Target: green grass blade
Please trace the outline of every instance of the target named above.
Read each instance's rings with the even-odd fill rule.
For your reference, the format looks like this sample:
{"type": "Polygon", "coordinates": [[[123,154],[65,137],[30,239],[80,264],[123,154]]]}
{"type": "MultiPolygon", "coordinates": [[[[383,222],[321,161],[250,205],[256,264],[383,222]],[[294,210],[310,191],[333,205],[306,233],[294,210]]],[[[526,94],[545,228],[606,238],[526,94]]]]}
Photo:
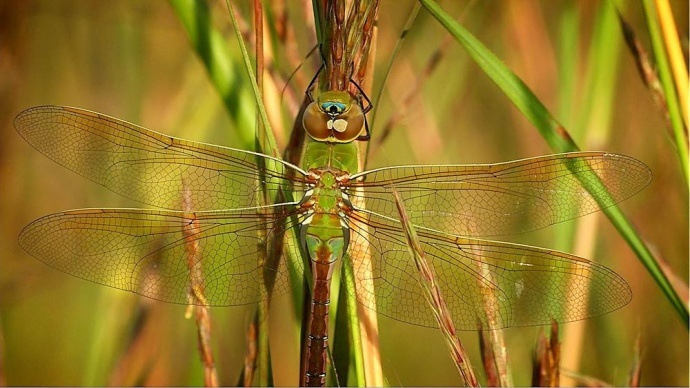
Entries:
{"type": "Polygon", "coordinates": [[[212,18],[207,3],[193,0],[170,0],[170,4],[185,30],[192,46],[201,60],[207,71],[209,78],[220,95],[231,119],[235,122],[243,148],[253,149],[255,136],[254,123],[253,104],[247,104],[246,94],[242,92],[246,90],[245,81],[237,75],[241,73],[236,63],[232,61],[231,51],[222,35],[212,24],[212,18]]]}
{"type": "Polygon", "coordinates": [[[690,183],[690,173],[688,165],[688,140],[685,135],[685,129],[682,118],[678,96],[676,92],[672,74],[667,53],[665,49],[658,20],[657,14],[651,1],[642,1],[643,8],[649,32],[660,81],[665,95],[669,118],[673,132],[676,147],[680,164],[687,183],[690,183]]]}
{"type": "MultiPolygon", "coordinates": [[[[550,147],[556,152],[571,152],[579,149],[565,129],[551,114],[528,87],[492,53],[473,36],[443,10],[433,0],[419,0],[423,5],[456,39],[467,51],[471,57],[479,66],[497,85],[528,120],[532,122],[550,147]]],[[[650,251],[631,224],[616,205],[602,210],[603,211],[638,257],[687,326],[690,319],[687,307],[674,289],[650,251]]]]}

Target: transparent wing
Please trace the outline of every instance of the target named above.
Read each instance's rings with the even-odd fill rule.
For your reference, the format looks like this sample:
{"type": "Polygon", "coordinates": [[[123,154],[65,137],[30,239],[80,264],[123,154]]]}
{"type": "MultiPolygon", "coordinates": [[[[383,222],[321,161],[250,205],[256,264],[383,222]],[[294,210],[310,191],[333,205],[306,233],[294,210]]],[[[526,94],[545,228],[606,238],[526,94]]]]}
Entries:
{"type": "MultiPolygon", "coordinates": [[[[458,330],[475,330],[479,327],[501,328],[547,324],[553,319],[559,322],[575,321],[604,314],[622,307],[631,300],[631,291],[627,283],[614,272],[603,266],[569,254],[528,246],[493,241],[464,238],[438,234],[431,230],[419,228],[417,233],[458,330]]],[[[418,279],[420,275],[407,248],[405,236],[398,221],[373,214],[356,213],[351,215],[352,235],[349,256],[355,258],[369,257],[372,265],[367,265],[365,260],[346,260],[344,265],[352,265],[357,290],[349,290],[360,303],[390,318],[413,324],[431,327],[437,326],[434,316],[424,297],[418,279]]]]}
{"type": "Polygon", "coordinates": [[[181,210],[185,187],[193,188],[192,199],[198,211],[249,207],[257,205],[255,195],[260,192],[259,181],[265,182],[268,194],[273,198],[280,187],[292,181],[296,190],[301,190],[304,172],[296,166],[268,156],[247,151],[188,141],[171,137],[101,114],[75,108],[56,106],[40,106],[25,110],[17,116],[14,123],[17,130],[33,147],[61,165],[124,196],[149,205],[172,210],[181,210]],[[265,174],[261,175],[257,165],[259,161],[266,166],[265,174]]]}
{"type": "MultiPolygon", "coordinates": [[[[277,241],[284,252],[300,258],[298,248],[292,239],[283,238],[283,232],[294,226],[289,218],[257,214],[256,210],[244,210],[188,213],[137,209],[82,209],[52,214],[36,220],[24,228],[19,237],[20,245],[29,253],[50,266],[72,275],[94,282],[166,302],[185,304],[193,303],[195,299],[189,299],[192,289],[200,291],[209,306],[233,306],[254,303],[262,299],[261,287],[265,283],[272,284],[272,295],[283,294],[291,287],[285,260],[273,260],[264,265],[260,264],[260,253],[266,250],[267,242],[277,241]],[[263,237],[258,233],[268,226],[270,231],[263,237]]],[[[302,275],[301,260],[297,268],[296,274],[302,275]]]]}
{"type": "Polygon", "coordinates": [[[625,156],[599,152],[578,152],[546,156],[496,164],[472,165],[429,165],[388,167],[356,174],[351,179],[347,193],[352,197],[365,197],[367,209],[392,218],[399,217],[390,191],[392,187],[400,193],[412,224],[463,236],[494,236],[531,231],[597,211],[629,198],[647,185],[651,179],[651,172],[641,161],[625,156]],[[588,185],[594,193],[589,192],[584,185],[588,185]]]}

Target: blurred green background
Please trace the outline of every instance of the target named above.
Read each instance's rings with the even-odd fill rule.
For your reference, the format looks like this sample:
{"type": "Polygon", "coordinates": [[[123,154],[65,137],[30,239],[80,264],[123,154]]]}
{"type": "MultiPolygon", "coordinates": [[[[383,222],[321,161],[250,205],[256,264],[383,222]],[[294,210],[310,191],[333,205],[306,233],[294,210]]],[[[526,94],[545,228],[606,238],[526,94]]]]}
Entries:
{"type": "MultiPolygon", "coordinates": [[[[74,278],[49,268],[20,250],[16,238],[23,226],[42,215],[77,207],[139,207],[53,163],[26,144],[11,126],[14,115],[31,106],[45,104],[77,106],[111,115],[170,135],[232,147],[245,147],[247,135],[239,134],[253,127],[255,107],[224,3],[211,2],[213,22],[229,42],[236,94],[236,110],[229,115],[168,2],[115,0],[107,2],[58,0],[0,1],[0,208],[0,385],[200,385],[204,382],[198,358],[194,320],[184,319],[185,307],[156,302],[74,278]]],[[[618,24],[609,25],[613,3],[602,1],[503,1],[447,1],[440,4],[520,76],[565,126],[583,150],[603,150],[630,155],[645,162],[655,174],[651,185],[621,206],[645,240],[685,285],[688,280],[688,193],[667,128],[624,45],[618,24]]],[[[433,18],[421,10],[390,73],[374,121],[369,167],[411,163],[489,163],[551,153],[544,140],[433,18]],[[383,144],[380,133],[395,114],[402,114],[383,144]],[[437,68],[427,76],[424,71],[439,48],[442,55],[437,68]]],[[[642,345],[642,385],[688,385],[688,330],[620,236],[600,214],[579,221],[508,239],[576,253],[612,268],[629,282],[635,296],[628,306],[605,316],[562,326],[563,353],[578,372],[618,385],[626,383],[638,335],[642,345]]],[[[310,1],[278,1],[265,5],[278,15],[286,8],[287,19],[270,19],[271,33],[286,31],[292,38],[267,44],[274,62],[267,80],[268,105],[282,151],[302,92],[319,65],[316,57],[305,58],[315,43],[310,1]],[[289,75],[299,64],[303,65],[290,81],[282,100],[279,93],[289,75]]],[[[416,327],[381,317],[381,348],[384,374],[391,385],[457,385],[460,381],[439,331],[416,327]]],[[[214,350],[221,384],[235,385],[243,365],[246,326],[253,316],[252,308],[212,308],[214,350]]],[[[299,371],[299,330],[288,303],[274,303],[271,313],[271,346],[275,385],[295,385],[299,371]]],[[[373,84],[380,87],[387,64],[413,2],[381,2],[373,84]]],[[[529,385],[532,353],[539,327],[505,330],[516,385],[529,385]]],[[[616,4],[649,51],[649,42],[640,3],[627,1],[616,4]]],[[[687,59],[688,2],[678,0],[671,3],[687,59]]],[[[461,333],[477,371],[480,365],[476,332],[461,333]]],[[[246,32],[251,33],[251,7],[243,1],[236,6],[246,32]]]]}

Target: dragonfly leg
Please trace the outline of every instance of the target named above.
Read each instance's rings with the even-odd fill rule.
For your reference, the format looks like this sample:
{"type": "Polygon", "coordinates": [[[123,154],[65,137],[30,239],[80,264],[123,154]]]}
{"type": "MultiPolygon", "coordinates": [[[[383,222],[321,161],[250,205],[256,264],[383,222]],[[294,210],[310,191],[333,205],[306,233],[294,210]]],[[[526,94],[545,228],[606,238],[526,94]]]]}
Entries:
{"type": "Polygon", "coordinates": [[[364,115],[364,121],[365,133],[356,138],[356,140],[361,141],[367,141],[371,138],[370,134],[370,130],[368,125],[368,121],[365,115],[374,107],[371,101],[363,90],[357,82],[350,78],[350,82],[357,88],[359,92],[361,97],[367,102],[367,106],[365,108],[361,102],[361,99],[358,99],[359,103],[362,108],[362,112],[364,115]]]}
{"type": "Polygon", "coordinates": [[[312,92],[316,82],[320,74],[325,68],[325,62],[324,60],[316,73],[310,82],[310,83],[305,92],[305,93],[310,101],[310,102],[314,102],[314,99],[312,95],[312,92]]]}

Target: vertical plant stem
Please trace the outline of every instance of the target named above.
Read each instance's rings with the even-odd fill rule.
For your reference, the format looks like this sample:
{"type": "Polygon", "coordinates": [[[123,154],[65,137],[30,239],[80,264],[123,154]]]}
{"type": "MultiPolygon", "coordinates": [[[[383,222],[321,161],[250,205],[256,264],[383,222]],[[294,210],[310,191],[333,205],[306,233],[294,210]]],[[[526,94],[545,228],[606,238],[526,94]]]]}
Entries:
{"type": "MultiPolygon", "coordinates": [[[[268,320],[269,310],[269,294],[265,287],[261,287],[264,294],[258,307],[257,321],[258,338],[257,361],[258,382],[259,386],[269,386],[270,367],[269,330],[268,320]]],[[[253,0],[255,54],[256,62],[255,66],[257,99],[263,102],[264,61],[263,42],[263,8],[261,0],[253,0]]],[[[266,129],[263,125],[260,111],[256,114],[256,126],[257,130],[256,149],[267,149],[267,142],[266,129]]],[[[265,205],[269,203],[271,199],[267,195],[265,174],[262,171],[259,182],[262,194],[259,205],[265,205]]],[[[266,265],[268,252],[264,252],[262,259],[264,265],[266,265]]],[[[267,234],[267,230],[260,231],[261,236],[265,241],[267,234]]]]}

